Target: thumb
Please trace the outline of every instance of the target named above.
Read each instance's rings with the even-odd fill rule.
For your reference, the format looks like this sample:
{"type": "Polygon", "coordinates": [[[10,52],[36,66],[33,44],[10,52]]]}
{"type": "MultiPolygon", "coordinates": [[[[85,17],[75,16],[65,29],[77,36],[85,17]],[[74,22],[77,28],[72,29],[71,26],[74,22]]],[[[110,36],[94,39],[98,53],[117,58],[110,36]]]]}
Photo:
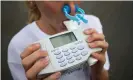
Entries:
{"type": "Polygon", "coordinates": [[[94,58],[103,63],[104,63],[105,59],[104,60],[104,55],[97,53],[93,53],[92,56],[94,58]]]}
{"type": "Polygon", "coordinates": [[[56,80],[60,78],[61,74],[60,72],[57,72],[44,79],[42,80],[56,80]]]}

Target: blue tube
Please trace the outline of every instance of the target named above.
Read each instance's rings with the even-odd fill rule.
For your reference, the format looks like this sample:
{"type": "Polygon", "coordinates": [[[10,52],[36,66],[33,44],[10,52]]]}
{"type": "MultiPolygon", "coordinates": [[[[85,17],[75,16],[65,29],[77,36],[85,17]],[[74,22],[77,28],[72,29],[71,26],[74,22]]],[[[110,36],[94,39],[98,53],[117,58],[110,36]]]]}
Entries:
{"type": "MultiPolygon", "coordinates": [[[[63,13],[65,9],[69,15],[71,13],[71,9],[69,5],[65,4],[63,7],[63,13]]],[[[76,3],[75,8],[75,12],[77,12],[79,7],[78,6],[76,3]]]]}
{"type": "Polygon", "coordinates": [[[84,16],[85,13],[83,9],[79,8],[77,4],[75,6],[75,12],[76,12],[75,16],[70,15],[71,11],[71,10],[70,6],[66,4],[67,5],[64,5],[62,9],[66,17],[71,20],[75,21],[79,24],[80,24],[80,20],[84,22],[84,23],[88,23],[88,20],[85,19],[84,16]]]}
{"type": "Polygon", "coordinates": [[[88,19],[87,21],[83,16],[84,15],[78,14],[75,15],[79,17],[77,18],[80,18],[84,23],[88,23],[88,19]]]}
{"type": "Polygon", "coordinates": [[[66,17],[71,20],[78,22],[79,22],[79,19],[77,17],[69,15],[66,9],[64,11],[66,17]]]}

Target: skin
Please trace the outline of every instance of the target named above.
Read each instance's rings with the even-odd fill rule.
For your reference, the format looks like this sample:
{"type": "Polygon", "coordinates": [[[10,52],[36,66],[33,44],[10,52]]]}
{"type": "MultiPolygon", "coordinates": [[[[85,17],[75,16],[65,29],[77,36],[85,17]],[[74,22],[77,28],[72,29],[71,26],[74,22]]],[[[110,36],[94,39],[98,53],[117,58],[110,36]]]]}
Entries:
{"type": "MultiPolygon", "coordinates": [[[[66,28],[62,23],[62,21],[66,20],[66,19],[61,10],[62,6],[65,4],[66,4],[70,5],[71,9],[71,14],[73,15],[75,14],[74,10],[75,12],[74,4],[80,2],[66,1],[58,2],[54,1],[50,2],[49,1],[45,1],[39,2],[41,1],[37,1],[35,2],[38,7],[38,8],[41,13],[41,18],[37,21],[36,22],[40,29],[44,32],[51,35],[61,32],[66,30],[66,28]]],[[[95,65],[91,66],[92,73],[91,78],[91,80],[108,80],[108,71],[106,71],[103,67],[105,63],[106,59],[105,58],[105,53],[108,47],[108,43],[106,42],[103,34],[99,33],[94,29],[88,29],[84,31],[84,34],[89,35],[89,36],[86,41],[88,42],[88,46],[92,47],[90,48],[95,48],[99,47],[103,49],[101,52],[97,52],[92,54],[92,58],[93,57],[99,60],[98,61],[95,65]]],[[[21,53],[22,63],[22,64],[24,68],[26,73],[26,78],[27,76],[28,80],[37,80],[37,79],[36,75],[49,64],[49,58],[47,57],[48,53],[45,51],[40,50],[40,45],[37,43],[29,46],[21,53]]],[[[60,72],[56,72],[46,78],[40,80],[57,80],[61,75],[61,73],[60,72]]]]}

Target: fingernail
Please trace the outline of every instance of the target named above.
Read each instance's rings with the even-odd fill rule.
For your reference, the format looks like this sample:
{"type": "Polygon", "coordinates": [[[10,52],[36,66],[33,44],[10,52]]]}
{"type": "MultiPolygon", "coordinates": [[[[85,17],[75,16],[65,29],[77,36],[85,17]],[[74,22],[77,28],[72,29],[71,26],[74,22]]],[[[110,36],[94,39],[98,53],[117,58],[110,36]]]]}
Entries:
{"type": "Polygon", "coordinates": [[[95,48],[95,44],[93,43],[89,43],[89,46],[93,48],[94,46],[95,48]]]}
{"type": "Polygon", "coordinates": [[[45,50],[40,50],[45,54],[47,54],[47,51],[45,50]]]}
{"type": "Polygon", "coordinates": [[[88,42],[91,42],[92,41],[92,37],[90,35],[88,38],[88,42]]]}
{"type": "Polygon", "coordinates": [[[35,46],[38,47],[40,46],[40,43],[36,43],[35,46]]]}
{"type": "Polygon", "coordinates": [[[61,75],[60,71],[59,73],[58,71],[55,75],[56,78],[59,78],[61,75]]]}
{"type": "Polygon", "coordinates": [[[92,53],[93,56],[97,55],[97,53],[92,53]]]}
{"type": "Polygon", "coordinates": [[[49,60],[49,57],[47,57],[49,56],[45,57],[46,62],[50,61],[49,60]]]}
{"type": "Polygon", "coordinates": [[[90,28],[88,29],[89,31],[93,29],[94,28],[90,28]]]}
{"type": "Polygon", "coordinates": [[[49,59],[48,55],[47,57],[43,58],[43,60],[42,60],[44,64],[48,64],[49,60],[49,59]]]}
{"type": "Polygon", "coordinates": [[[97,54],[98,53],[92,53],[91,55],[95,58],[96,58],[97,54]]]}
{"type": "Polygon", "coordinates": [[[88,43],[92,42],[91,41],[91,40],[87,38],[86,41],[88,43]]]}
{"type": "Polygon", "coordinates": [[[88,29],[84,31],[87,35],[88,31],[89,33],[88,29]]]}
{"type": "Polygon", "coordinates": [[[44,50],[43,49],[44,53],[48,53],[46,52],[48,51],[44,50]]]}
{"type": "Polygon", "coordinates": [[[83,32],[86,34],[91,34],[92,30],[92,28],[88,29],[83,32]]]}

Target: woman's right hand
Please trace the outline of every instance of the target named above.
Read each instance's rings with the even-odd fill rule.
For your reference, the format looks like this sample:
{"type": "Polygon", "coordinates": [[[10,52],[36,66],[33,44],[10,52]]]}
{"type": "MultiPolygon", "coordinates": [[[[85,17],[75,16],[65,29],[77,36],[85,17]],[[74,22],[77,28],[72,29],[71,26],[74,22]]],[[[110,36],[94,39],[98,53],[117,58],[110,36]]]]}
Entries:
{"type": "MultiPolygon", "coordinates": [[[[47,52],[45,51],[40,50],[40,44],[38,43],[34,44],[33,44],[27,47],[21,54],[22,64],[25,70],[27,79],[30,80],[37,80],[37,74],[48,65],[49,61],[49,58],[47,56],[47,52]]],[[[56,80],[60,77],[61,73],[59,72],[57,72],[44,79],[41,80],[56,80]]]]}

